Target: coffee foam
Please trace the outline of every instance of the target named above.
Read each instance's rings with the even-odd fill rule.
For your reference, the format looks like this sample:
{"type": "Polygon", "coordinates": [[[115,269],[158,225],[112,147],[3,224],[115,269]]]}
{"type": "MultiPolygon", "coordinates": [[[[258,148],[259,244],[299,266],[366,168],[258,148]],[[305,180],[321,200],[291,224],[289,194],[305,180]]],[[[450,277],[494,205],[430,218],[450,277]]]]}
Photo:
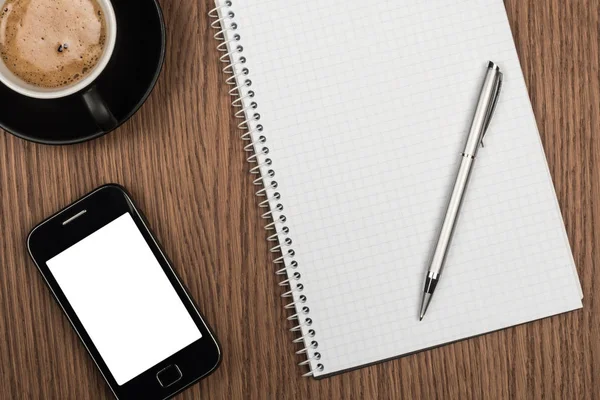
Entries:
{"type": "Polygon", "coordinates": [[[106,40],[106,25],[102,10],[96,0],[7,0],[0,10],[0,56],[7,68],[27,83],[46,88],[55,88],[69,85],[82,79],[92,70],[102,55],[106,40]]]}

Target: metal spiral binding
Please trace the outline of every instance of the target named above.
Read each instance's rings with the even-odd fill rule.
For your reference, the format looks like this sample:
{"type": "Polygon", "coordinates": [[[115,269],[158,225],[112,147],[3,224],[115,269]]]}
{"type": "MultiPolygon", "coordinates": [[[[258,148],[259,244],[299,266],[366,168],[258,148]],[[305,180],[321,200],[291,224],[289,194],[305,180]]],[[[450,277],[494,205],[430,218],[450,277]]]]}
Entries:
{"type": "Polygon", "coordinates": [[[294,241],[289,236],[290,230],[286,224],[287,218],[282,214],[284,207],[281,201],[282,195],[277,190],[278,185],[275,179],[274,161],[268,157],[269,149],[266,145],[268,139],[262,124],[258,123],[261,117],[258,111],[258,104],[254,99],[256,95],[252,88],[252,81],[248,78],[250,71],[246,65],[248,60],[243,54],[244,50],[233,10],[233,0],[216,0],[216,7],[207,14],[213,19],[211,27],[218,31],[213,36],[218,41],[217,50],[222,53],[220,61],[227,64],[222,70],[228,76],[226,83],[232,87],[228,92],[234,99],[231,104],[236,109],[235,117],[241,119],[238,127],[244,131],[240,138],[246,142],[244,150],[251,153],[246,160],[253,165],[249,172],[258,176],[253,180],[253,185],[262,185],[262,188],[256,191],[256,196],[261,197],[259,207],[269,209],[260,216],[272,221],[264,226],[267,231],[276,231],[267,237],[268,242],[277,242],[269,249],[273,253],[278,253],[279,257],[275,258],[274,263],[278,266],[276,274],[288,278],[278,283],[286,290],[281,297],[291,299],[284,309],[293,309],[297,312],[286,319],[298,322],[290,331],[299,335],[292,343],[303,343],[304,347],[295,352],[299,355],[305,355],[306,359],[297,365],[308,366],[309,371],[302,376],[312,376],[324,370],[324,365],[320,362],[322,355],[317,350],[319,345],[307,302],[309,298],[303,293],[304,286],[295,251],[291,247],[294,241]]]}

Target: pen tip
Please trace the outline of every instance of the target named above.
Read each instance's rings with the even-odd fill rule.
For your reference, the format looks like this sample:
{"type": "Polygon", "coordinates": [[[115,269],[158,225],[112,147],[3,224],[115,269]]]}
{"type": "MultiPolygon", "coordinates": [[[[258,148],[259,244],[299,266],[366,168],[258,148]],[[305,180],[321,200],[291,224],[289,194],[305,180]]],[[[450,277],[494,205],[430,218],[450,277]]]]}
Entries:
{"type": "Polygon", "coordinates": [[[431,300],[432,294],[430,293],[424,293],[422,300],[421,307],[419,315],[420,315],[420,319],[418,320],[422,321],[425,315],[431,300]]]}

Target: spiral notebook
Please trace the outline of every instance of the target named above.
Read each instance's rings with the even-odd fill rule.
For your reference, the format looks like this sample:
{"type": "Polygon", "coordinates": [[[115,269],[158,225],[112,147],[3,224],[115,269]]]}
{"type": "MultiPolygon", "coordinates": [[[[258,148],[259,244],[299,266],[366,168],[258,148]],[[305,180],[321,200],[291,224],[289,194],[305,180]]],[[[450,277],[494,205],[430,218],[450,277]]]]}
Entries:
{"type": "Polygon", "coordinates": [[[295,348],[306,375],[320,377],[583,307],[582,292],[502,0],[377,1],[351,0],[306,1],[302,0],[217,0],[217,7],[211,14],[223,65],[247,153],[273,250],[289,318],[294,320],[295,348]],[[503,92],[471,179],[442,280],[425,319],[419,323],[418,314],[424,278],[450,193],[488,60],[498,62],[506,77],[503,92]]]}

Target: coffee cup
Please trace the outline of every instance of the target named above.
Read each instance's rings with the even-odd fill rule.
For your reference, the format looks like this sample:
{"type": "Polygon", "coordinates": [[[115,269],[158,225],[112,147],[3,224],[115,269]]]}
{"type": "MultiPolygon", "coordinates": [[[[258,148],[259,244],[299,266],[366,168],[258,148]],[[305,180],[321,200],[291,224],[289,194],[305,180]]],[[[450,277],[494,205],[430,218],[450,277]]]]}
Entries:
{"type": "MultiPolygon", "coordinates": [[[[6,60],[0,58],[0,81],[10,89],[22,95],[38,99],[45,99],[49,100],[61,98],[81,92],[82,99],[95,120],[102,129],[112,129],[117,123],[114,117],[99,94],[94,88],[93,83],[104,70],[108,64],[114,51],[117,34],[117,23],[114,10],[110,0],[92,0],[101,9],[97,12],[101,15],[104,23],[103,34],[103,43],[101,52],[85,72],[80,79],[51,87],[27,81],[12,71],[6,64],[6,60]]],[[[53,46],[57,52],[68,52],[69,44],[44,43],[45,46],[53,46]]],[[[32,18],[45,12],[43,6],[41,10],[32,9],[33,17],[26,16],[32,18]]],[[[6,13],[9,9],[5,7],[11,2],[0,0],[3,4],[1,9],[6,13]]],[[[77,20],[67,22],[72,25],[76,25],[77,20]]],[[[64,21],[59,21],[60,25],[65,26],[64,21]]],[[[31,2],[27,7],[32,8],[31,2]]],[[[35,40],[44,40],[36,37],[35,40]]],[[[52,71],[47,74],[53,75],[52,71]]]]}
{"type": "MultiPolygon", "coordinates": [[[[117,32],[117,24],[114,10],[109,0],[94,0],[101,8],[104,21],[106,25],[106,30],[103,49],[102,53],[96,63],[91,69],[82,79],[70,84],[60,86],[55,88],[49,87],[45,87],[27,82],[19,77],[9,69],[3,60],[0,60],[0,81],[13,90],[24,95],[40,99],[53,99],[67,96],[80,91],[88,87],[100,74],[104,70],[108,63],[115,47],[117,32]]],[[[5,1],[0,1],[4,6],[5,1]]],[[[59,44],[59,48],[64,45],[59,44]]],[[[50,46],[57,44],[48,44],[50,46]]]]}
{"type": "MultiPolygon", "coordinates": [[[[144,103],[152,91],[158,79],[165,59],[166,45],[166,33],[164,21],[158,0],[128,1],[88,0],[0,0],[0,13],[5,12],[4,16],[0,15],[0,54],[9,54],[2,33],[7,29],[2,23],[11,22],[15,28],[15,19],[2,18],[11,15],[16,18],[20,16],[18,5],[29,7],[43,5],[65,11],[62,25],[48,25],[48,19],[42,22],[56,30],[46,35],[40,34],[49,30],[36,29],[45,24],[40,24],[27,28],[31,20],[24,20],[22,35],[34,32],[33,38],[49,40],[55,44],[68,44],[67,51],[59,54],[75,59],[79,57],[81,46],[72,46],[80,37],[55,32],[76,14],[80,16],[79,22],[92,19],[81,6],[88,7],[92,5],[105,23],[101,53],[95,48],[93,57],[82,57],[90,61],[84,75],[65,83],[64,76],[70,71],[65,67],[64,74],[44,76],[59,85],[29,85],[38,82],[45,83],[49,81],[38,79],[32,74],[26,76],[28,66],[23,62],[21,70],[18,63],[5,67],[6,60],[0,62],[0,77],[0,128],[23,139],[46,144],[74,144],[100,137],[112,131],[133,116],[144,103]],[[73,3],[77,8],[69,9],[73,3]],[[20,75],[15,77],[12,70],[20,75]]],[[[37,54],[30,51],[37,46],[48,55],[40,60],[64,61],[59,55],[42,46],[44,42],[32,42],[20,48],[18,42],[13,42],[19,50],[27,50],[35,62],[37,54]]],[[[40,15],[33,14],[34,20],[40,20],[40,15]]],[[[21,52],[14,52],[17,62],[21,52]]],[[[99,18],[95,18],[96,29],[99,18]]],[[[46,68],[40,71],[54,71],[46,68]]]]}

